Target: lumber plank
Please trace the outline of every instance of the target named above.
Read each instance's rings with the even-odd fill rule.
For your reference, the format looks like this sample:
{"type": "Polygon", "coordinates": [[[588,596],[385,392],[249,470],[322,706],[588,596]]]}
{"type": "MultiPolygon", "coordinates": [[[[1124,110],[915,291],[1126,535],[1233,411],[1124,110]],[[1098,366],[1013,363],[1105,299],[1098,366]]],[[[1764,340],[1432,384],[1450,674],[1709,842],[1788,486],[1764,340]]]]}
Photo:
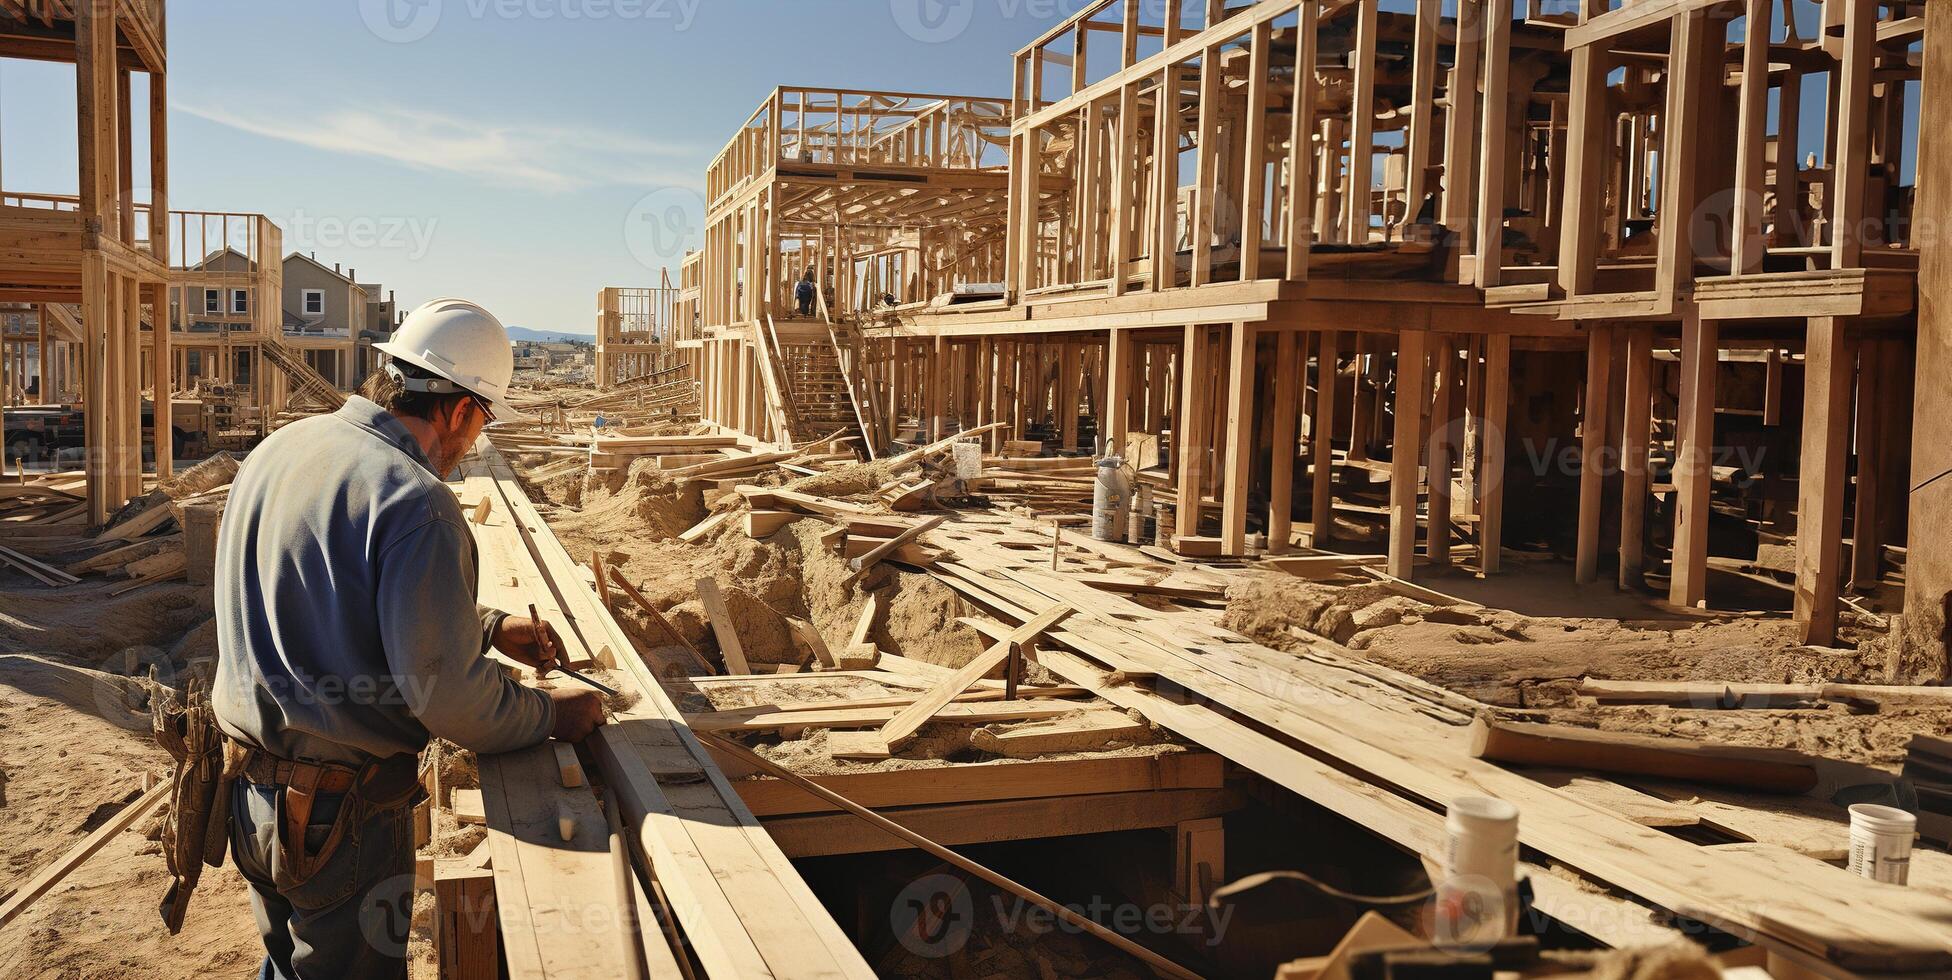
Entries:
{"type": "Polygon", "coordinates": [[[708,620],[719,643],[727,673],[736,675],[749,674],[753,672],[744,654],[742,646],[716,580],[709,577],[701,577],[695,583],[698,595],[708,620]]]}
{"type": "Polygon", "coordinates": [[[1070,616],[1074,609],[1060,604],[1028,621],[1004,640],[992,645],[956,671],[946,680],[889,719],[879,732],[880,748],[862,743],[854,747],[847,756],[873,757],[890,753],[914,737],[921,727],[945,708],[953,697],[967,690],[977,681],[1002,664],[1011,655],[1012,650],[1032,641],[1070,616]]]}

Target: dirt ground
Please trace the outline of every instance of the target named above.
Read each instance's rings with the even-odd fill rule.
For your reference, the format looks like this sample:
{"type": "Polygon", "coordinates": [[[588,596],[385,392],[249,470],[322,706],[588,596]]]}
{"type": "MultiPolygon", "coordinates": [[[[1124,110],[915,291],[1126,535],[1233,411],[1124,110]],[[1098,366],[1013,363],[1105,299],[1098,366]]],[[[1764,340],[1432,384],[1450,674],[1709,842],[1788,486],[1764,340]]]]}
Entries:
{"type": "MultiPolygon", "coordinates": [[[[152,741],[145,704],[122,676],[154,663],[164,678],[203,668],[215,654],[207,589],[177,584],[152,585],[115,599],[106,594],[115,586],[96,578],[55,591],[9,574],[0,580],[0,736],[7,749],[0,757],[0,894],[11,893],[110,817],[139,789],[142,774],[166,775],[170,758],[152,741]]],[[[0,948],[0,978],[248,976],[263,956],[244,881],[234,868],[206,869],[180,935],[170,936],[155,910],[169,879],[157,846],[143,837],[147,820],[114,838],[9,925],[0,948]]]]}
{"type": "Polygon", "coordinates": [[[1839,704],[1783,710],[1596,705],[1575,693],[1581,679],[1710,681],[1734,683],[1886,683],[1884,659],[1872,632],[1853,622],[1851,632],[1864,643],[1852,648],[1804,647],[1786,615],[1706,615],[1618,591],[1610,582],[1578,589],[1567,563],[1519,565],[1490,586],[1460,574],[1419,576],[1418,584],[1473,602],[1442,607],[1403,596],[1383,583],[1332,585],[1274,573],[1246,573],[1229,589],[1225,625],[1272,647],[1294,650],[1316,640],[1309,633],[1341,643],[1374,661],[1493,705],[1542,710],[1551,721],[1588,727],[1792,749],[1895,769],[1913,733],[1941,734],[1952,727],[1952,710],[1889,706],[1864,715],[1839,704]]]}

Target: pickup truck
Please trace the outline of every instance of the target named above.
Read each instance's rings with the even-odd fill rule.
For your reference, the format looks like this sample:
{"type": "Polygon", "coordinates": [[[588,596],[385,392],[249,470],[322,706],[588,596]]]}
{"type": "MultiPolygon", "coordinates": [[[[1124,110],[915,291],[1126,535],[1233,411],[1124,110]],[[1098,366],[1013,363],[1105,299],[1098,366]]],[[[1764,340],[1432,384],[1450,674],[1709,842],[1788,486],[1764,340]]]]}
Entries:
{"type": "MultiPolygon", "coordinates": [[[[17,458],[38,463],[65,449],[80,449],[84,447],[85,416],[83,409],[62,405],[8,407],[4,413],[4,438],[0,443],[4,448],[7,463],[17,458]]],[[[172,457],[180,457],[191,435],[185,430],[172,425],[172,457]]],[[[145,444],[149,441],[154,422],[153,404],[145,402],[140,413],[145,444]]]]}

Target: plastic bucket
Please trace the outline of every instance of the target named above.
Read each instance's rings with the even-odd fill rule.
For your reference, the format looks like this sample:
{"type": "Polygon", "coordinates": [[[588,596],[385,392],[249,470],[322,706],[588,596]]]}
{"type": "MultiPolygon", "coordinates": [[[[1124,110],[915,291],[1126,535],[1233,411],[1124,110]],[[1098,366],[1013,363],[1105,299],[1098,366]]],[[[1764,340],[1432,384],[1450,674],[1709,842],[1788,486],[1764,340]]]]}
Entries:
{"type": "Polygon", "coordinates": [[[1455,799],[1447,809],[1446,827],[1448,835],[1444,880],[1437,887],[1435,916],[1436,938],[1440,944],[1484,945],[1506,938],[1515,933],[1518,913],[1516,886],[1519,810],[1511,803],[1493,798],[1472,796],[1455,799]]]}
{"type": "Polygon", "coordinates": [[[1897,885],[1908,885],[1909,862],[1916,830],[1916,817],[1912,813],[1889,806],[1873,804],[1855,804],[1847,808],[1851,819],[1849,838],[1849,871],[1862,877],[1897,885]]]}

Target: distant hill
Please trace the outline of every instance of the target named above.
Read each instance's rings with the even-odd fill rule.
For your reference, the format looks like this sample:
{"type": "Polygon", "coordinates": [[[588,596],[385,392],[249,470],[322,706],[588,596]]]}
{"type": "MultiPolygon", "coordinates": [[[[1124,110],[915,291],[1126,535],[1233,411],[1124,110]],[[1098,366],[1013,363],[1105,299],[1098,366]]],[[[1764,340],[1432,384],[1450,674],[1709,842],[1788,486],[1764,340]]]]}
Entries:
{"type": "Polygon", "coordinates": [[[506,330],[511,340],[548,343],[557,342],[571,342],[594,343],[595,338],[593,334],[582,334],[540,330],[517,326],[508,326],[506,330]]]}

